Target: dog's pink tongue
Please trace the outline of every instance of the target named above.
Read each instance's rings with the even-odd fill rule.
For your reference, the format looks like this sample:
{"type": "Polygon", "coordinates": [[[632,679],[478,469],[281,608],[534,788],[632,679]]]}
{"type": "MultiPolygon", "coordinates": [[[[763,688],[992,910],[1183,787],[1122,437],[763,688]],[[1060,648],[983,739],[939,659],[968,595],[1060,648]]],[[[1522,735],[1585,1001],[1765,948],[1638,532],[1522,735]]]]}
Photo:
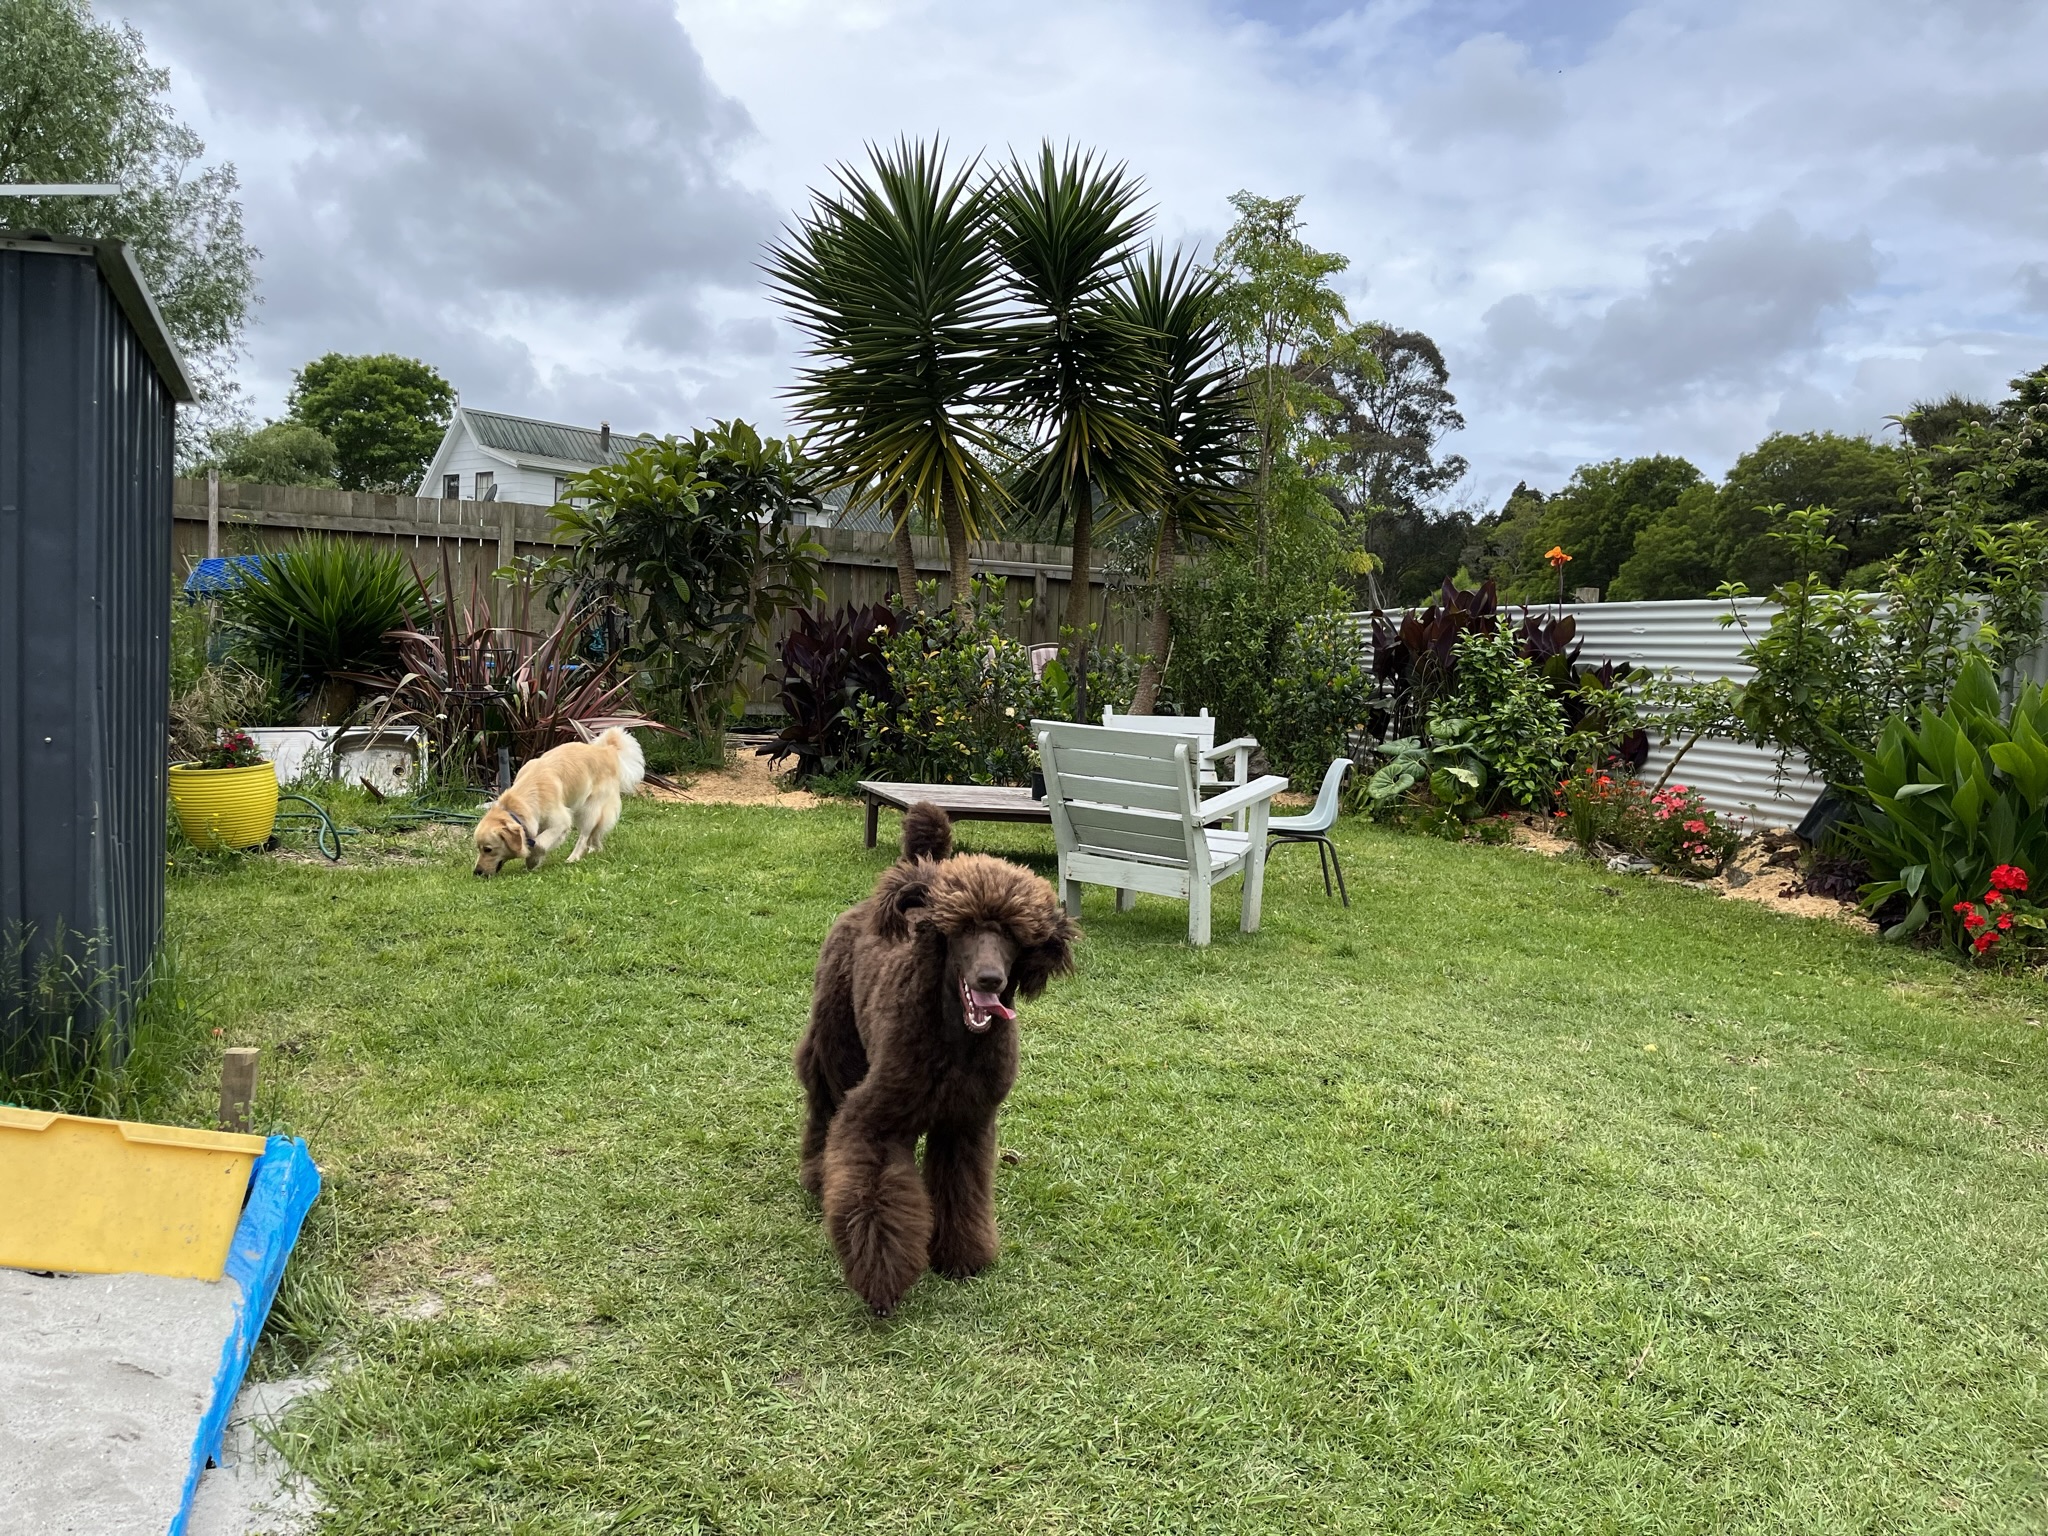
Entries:
{"type": "Polygon", "coordinates": [[[1008,1020],[1013,1020],[1015,1016],[1014,1010],[1004,1005],[997,994],[970,990],[969,995],[970,1001],[974,1009],[983,1014],[1008,1020]]]}

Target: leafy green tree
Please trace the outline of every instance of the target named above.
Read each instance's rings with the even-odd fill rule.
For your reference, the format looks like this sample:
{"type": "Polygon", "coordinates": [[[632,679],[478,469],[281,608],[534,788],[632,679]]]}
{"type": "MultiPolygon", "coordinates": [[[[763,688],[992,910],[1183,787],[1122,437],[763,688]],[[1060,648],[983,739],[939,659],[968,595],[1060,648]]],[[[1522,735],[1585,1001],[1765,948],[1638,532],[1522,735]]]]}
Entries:
{"type": "MultiPolygon", "coordinates": [[[[233,165],[203,165],[204,144],[174,113],[167,99],[168,72],[150,65],[141,35],[130,25],[96,21],[87,0],[0,0],[0,183],[112,183],[121,189],[111,198],[39,198],[10,200],[6,222],[69,236],[126,241],[200,392],[202,415],[220,425],[234,405],[231,372],[254,287],[257,252],[245,239],[233,165]]],[[[202,434],[185,435],[187,458],[196,449],[202,434]]]]}
{"type": "Polygon", "coordinates": [[[1614,577],[1608,595],[1614,601],[1649,601],[1704,598],[1712,593],[1722,579],[1720,505],[1715,487],[1704,482],[1686,487],[1670,507],[1656,514],[1636,536],[1633,549],[1614,577]]]}
{"type": "Polygon", "coordinates": [[[570,540],[569,550],[540,568],[555,601],[607,602],[631,616],[632,637],[624,656],[644,673],[653,691],[677,701],[699,735],[711,734],[744,702],[743,669],[770,660],[766,638],[778,616],[822,597],[817,578],[825,550],[805,536],[798,516],[819,510],[796,442],[766,439],[737,419],[694,432],[687,442],[671,438],[633,448],[615,463],[595,468],[571,480],[568,501],[554,509],[558,530],[570,540]]]}
{"type": "Polygon", "coordinates": [[[1331,346],[1312,353],[1306,365],[1306,382],[1337,406],[1317,423],[1332,445],[1323,470],[1339,482],[1352,509],[1366,514],[1422,508],[1463,478],[1468,466],[1463,456],[1437,453],[1442,439],[1466,425],[1448,385],[1448,368],[1438,345],[1425,333],[1374,323],[1353,328],[1331,346]]]}
{"type": "Polygon", "coordinates": [[[1999,522],[2048,519],[2048,448],[2037,428],[2041,408],[2048,405],[2048,365],[2011,381],[2012,395],[2000,405],[1991,428],[1995,435],[2014,443],[2009,466],[1997,471],[2000,487],[1999,505],[1993,516],[1999,522]]]}
{"type": "Polygon", "coordinates": [[[908,520],[919,514],[941,525],[948,541],[954,604],[971,602],[967,541],[985,523],[995,523],[1006,496],[997,469],[1010,454],[1001,427],[1000,266],[990,235],[993,193],[970,166],[949,172],[943,146],[900,140],[892,150],[871,149],[867,172],[841,165],[832,192],[813,192],[812,208],[767,254],[769,285],[808,339],[811,357],[791,391],[795,417],[811,432],[810,451],[825,467],[825,487],[843,487],[892,510],[902,600],[917,601],[908,520]]]}
{"type": "Polygon", "coordinates": [[[1120,166],[1103,166],[1071,149],[1059,157],[1048,141],[1033,164],[1016,159],[995,178],[993,239],[1002,257],[1015,310],[1003,328],[1000,350],[1006,405],[1034,449],[1022,482],[1026,505],[1057,509],[1072,546],[1072,570],[1063,628],[1070,676],[1079,680],[1075,708],[1085,719],[1091,559],[1095,524],[1161,498],[1165,441],[1148,423],[1148,390],[1155,362],[1150,333],[1117,297],[1116,286],[1151,215],[1138,207],[1142,189],[1120,166]]]}
{"type": "Polygon", "coordinates": [[[1241,535],[1246,504],[1243,485],[1251,428],[1241,377],[1226,359],[1218,276],[1155,249],[1133,264],[1118,298],[1131,322],[1146,333],[1152,358],[1146,408],[1146,424],[1166,445],[1164,475],[1153,507],[1152,610],[1145,653],[1132,705],[1134,714],[1154,712],[1172,639],[1173,583],[1176,560],[1186,535],[1226,542],[1241,535]]]}
{"type": "Polygon", "coordinates": [[[253,431],[233,426],[216,435],[213,446],[215,465],[223,476],[239,480],[278,485],[335,486],[336,450],[332,441],[316,429],[296,420],[273,421],[253,431]]]}
{"type": "Polygon", "coordinates": [[[1275,520],[1328,505],[1306,471],[1319,454],[1302,439],[1314,411],[1334,409],[1329,399],[1302,376],[1304,360],[1320,348],[1334,348],[1344,333],[1347,306],[1329,281],[1350,265],[1344,256],[1314,250],[1301,239],[1300,196],[1269,200],[1241,190],[1229,199],[1239,216],[1215,250],[1214,263],[1225,279],[1221,309],[1232,358],[1244,375],[1255,429],[1256,563],[1262,571],[1267,563],[1275,520]]]}
{"type": "Polygon", "coordinates": [[[1686,489],[1704,483],[1699,470],[1683,458],[1659,455],[1581,466],[1562,489],[1541,500],[1509,498],[1498,531],[1505,558],[1495,574],[1504,595],[1530,601],[1556,596],[1556,576],[1547,563],[1547,551],[1560,546],[1573,558],[1567,575],[1570,585],[1609,588],[1623,562],[1631,555],[1639,532],[1675,505],[1686,489]]]}
{"type": "Polygon", "coordinates": [[[1940,400],[1915,402],[1909,412],[1899,420],[1906,438],[1915,449],[1930,450],[1951,443],[1965,424],[1990,425],[1996,417],[1996,409],[1987,403],[1970,399],[1954,391],[1940,400]]]}
{"type": "Polygon", "coordinates": [[[1927,515],[1916,513],[1906,497],[1908,463],[1899,449],[1861,437],[1822,432],[1774,434],[1735,461],[1723,481],[1720,498],[1722,576],[1759,589],[1803,577],[1792,542],[1771,536],[1773,525],[1768,507],[1829,507],[1834,517],[1827,534],[1835,546],[1819,574],[1829,582],[1873,587],[1886,560],[1908,548],[1929,526],[1927,515]]]}
{"type": "Polygon", "coordinates": [[[423,362],[391,354],[351,356],[331,352],[300,369],[286,404],[292,418],[320,432],[335,445],[337,482],[345,489],[408,492],[415,488],[445,434],[454,403],[454,390],[438,372],[423,362]]]}

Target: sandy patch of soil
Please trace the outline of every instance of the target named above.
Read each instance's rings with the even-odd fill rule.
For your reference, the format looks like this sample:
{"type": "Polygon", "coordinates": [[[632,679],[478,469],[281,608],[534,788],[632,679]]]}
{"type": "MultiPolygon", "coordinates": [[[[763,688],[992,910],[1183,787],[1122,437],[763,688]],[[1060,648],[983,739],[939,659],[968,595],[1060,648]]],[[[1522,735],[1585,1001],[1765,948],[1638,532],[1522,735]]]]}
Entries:
{"type": "Polygon", "coordinates": [[[673,803],[767,805],[806,810],[822,803],[820,797],[805,791],[785,787],[765,757],[757,755],[752,744],[729,744],[725,768],[694,774],[683,788],[669,788],[650,783],[642,790],[651,799],[673,803]]]}

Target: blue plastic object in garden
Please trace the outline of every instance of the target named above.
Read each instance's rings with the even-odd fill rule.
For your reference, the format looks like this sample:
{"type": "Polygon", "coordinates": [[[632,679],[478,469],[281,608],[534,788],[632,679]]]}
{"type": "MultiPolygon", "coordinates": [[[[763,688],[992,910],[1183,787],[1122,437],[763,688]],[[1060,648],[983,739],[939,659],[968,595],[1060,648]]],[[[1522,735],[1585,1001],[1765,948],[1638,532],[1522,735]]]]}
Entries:
{"type": "Polygon", "coordinates": [[[183,584],[182,593],[188,603],[220,596],[244,580],[261,577],[262,556],[249,555],[240,557],[208,558],[197,561],[183,584]]]}
{"type": "Polygon", "coordinates": [[[1353,765],[1352,759],[1339,758],[1333,761],[1326,771],[1316,802],[1309,812],[1296,816],[1272,816],[1268,823],[1269,852],[1274,844],[1285,842],[1312,842],[1317,844],[1327,895],[1331,894],[1330,869],[1336,867],[1337,891],[1348,909],[1348,897],[1335,845],[1327,835],[1335,823],[1342,780],[1353,765]]]}

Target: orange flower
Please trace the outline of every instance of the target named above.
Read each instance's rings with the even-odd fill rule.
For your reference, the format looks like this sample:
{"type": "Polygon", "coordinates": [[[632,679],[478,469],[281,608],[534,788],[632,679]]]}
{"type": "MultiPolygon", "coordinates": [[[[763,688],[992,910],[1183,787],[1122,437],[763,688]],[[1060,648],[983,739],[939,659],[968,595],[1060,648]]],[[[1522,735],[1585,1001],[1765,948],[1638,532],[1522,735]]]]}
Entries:
{"type": "Polygon", "coordinates": [[[1571,561],[1573,557],[1565,551],[1561,545],[1552,547],[1546,554],[1545,558],[1555,567],[1561,568],[1565,564],[1571,561]]]}

